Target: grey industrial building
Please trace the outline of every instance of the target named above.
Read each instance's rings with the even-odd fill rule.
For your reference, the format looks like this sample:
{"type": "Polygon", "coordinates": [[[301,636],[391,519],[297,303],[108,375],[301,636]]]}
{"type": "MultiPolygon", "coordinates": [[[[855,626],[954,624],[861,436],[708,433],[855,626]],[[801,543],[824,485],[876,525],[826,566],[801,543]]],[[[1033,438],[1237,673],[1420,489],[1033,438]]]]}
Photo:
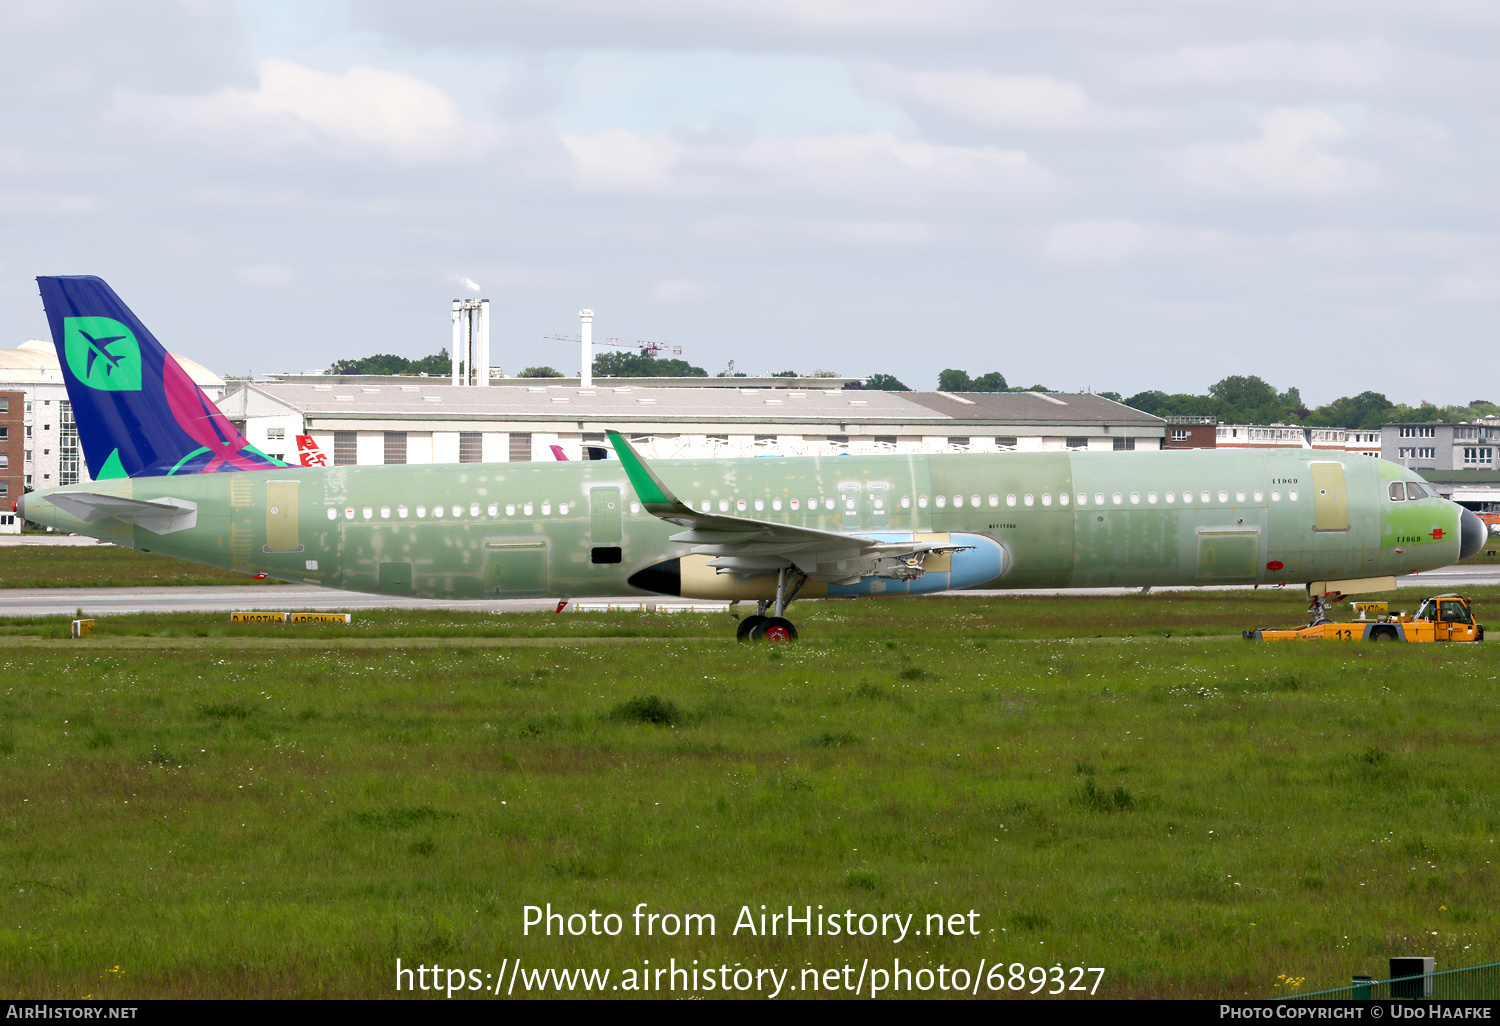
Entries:
{"type": "Polygon", "coordinates": [[[835,382],[813,379],[820,387],[750,387],[743,383],[713,387],[662,387],[600,379],[594,387],[510,379],[484,387],[455,386],[438,378],[349,378],[243,383],[219,404],[251,442],[269,454],[296,461],[296,435],[310,434],[334,464],[501,462],[552,459],[555,444],[571,459],[580,459],[586,446],[603,443],[605,429],[622,430],[656,458],[750,455],[824,455],[840,453],[1161,449],[1166,430],[1165,421],[1093,394],[892,392],[826,386],[835,382]]]}

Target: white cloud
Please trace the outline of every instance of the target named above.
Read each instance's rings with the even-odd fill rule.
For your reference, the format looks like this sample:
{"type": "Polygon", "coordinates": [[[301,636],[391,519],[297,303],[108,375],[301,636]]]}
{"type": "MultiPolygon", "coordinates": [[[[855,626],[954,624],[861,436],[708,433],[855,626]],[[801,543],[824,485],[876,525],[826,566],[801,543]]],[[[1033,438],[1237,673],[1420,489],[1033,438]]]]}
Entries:
{"type": "Polygon", "coordinates": [[[1349,42],[1309,42],[1286,39],[1274,39],[1227,45],[1193,45],[1181,47],[1164,57],[1136,62],[1130,76],[1144,82],[1186,86],[1248,86],[1281,88],[1314,86],[1344,90],[1370,88],[1380,83],[1385,75],[1384,48],[1349,42]]]}
{"type": "Polygon", "coordinates": [[[670,185],[673,168],[684,148],[668,138],[640,135],[624,129],[614,129],[592,136],[565,135],[562,140],[573,158],[578,183],[584,190],[607,192],[654,192],[664,190],[670,185]]]}
{"type": "Polygon", "coordinates": [[[772,138],[759,139],[741,151],[745,166],[785,189],[814,191],[843,197],[878,198],[895,204],[915,195],[934,196],[983,186],[994,190],[994,198],[1002,199],[1011,187],[1038,184],[1045,176],[1023,150],[934,144],[923,141],[900,140],[885,131],[784,139],[772,138]]]}
{"type": "Polygon", "coordinates": [[[327,74],[281,58],[260,61],[257,89],[227,88],[201,97],[123,92],[117,94],[115,119],[127,127],[144,126],[206,142],[242,157],[274,155],[293,149],[311,149],[338,156],[359,157],[377,154],[404,164],[437,164],[471,160],[495,143],[494,127],[467,122],[454,101],[445,92],[413,75],[366,66],[356,66],[341,74],[327,74]]]}
{"type": "Polygon", "coordinates": [[[265,265],[241,266],[236,273],[240,280],[247,284],[260,287],[276,287],[290,284],[293,279],[292,268],[283,265],[267,264],[265,265]]]}
{"type": "Polygon", "coordinates": [[[867,248],[913,248],[931,244],[938,237],[934,225],[918,221],[867,220],[846,220],[740,215],[717,215],[697,223],[697,230],[703,237],[721,244],[767,246],[795,244],[808,239],[840,245],[867,248]]]}
{"type": "Polygon", "coordinates": [[[573,157],[577,183],[586,191],[670,194],[693,197],[763,194],[800,194],[888,204],[947,196],[954,190],[988,189],[986,201],[1011,198],[1018,186],[1035,186],[1047,177],[1022,151],[989,147],[950,146],[898,139],[886,132],[842,133],[821,136],[761,137],[740,148],[713,144],[684,144],[662,136],[648,136],[615,128],[593,136],[565,136],[563,142],[573,157]]]}
{"type": "Polygon", "coordinates": [[[1053,225],[1044,234],[1041,248],[1050,262],[1073,265],[1121,264],[1139,257],[1200,257],[1230,253],[1243,254],[1246,249],[1259,250],[1264,247],[1259,241],[1232,237],[1218,231],[1122,219],[1063,222],[1053,225]]]}
{"type": "Polygon", "coordinates": [[[690,302],[705,297],[711,292],[710,288],[700,283],[686,279],[664,279],[656,283],[652,288],[650,297],[652,302],[661,305],[676,305],[690,302]]]}
{"type": "Polygon", "coordinates": [[[1489,302],[1500,301],[1500,271],[1492,269],[1450,273],[1440,278],[1437,284],[1437,294],[1442,298],[1451,300],[1489,302]]]}
{"type": "Polygon", "coordinates": [[[1149,230],[1145,225],[1127,220],[1109,220],[1105,221],[1083,221],[1058,224],[1049,229],[1044,240],[1044,251],[1050,260],[1062,263],[1077,264],[1122,262],[1139,254],[1147,242],[1149,230]]]}
{"type": "Polygon", "coordinates": [[[868,75],[872,87],[899,101],[910,101],[950,117],[985,128],[1017,128],[1050,131],[1071,131],[1101,124],[1106,115],[1094,107],[1082,87],[1050,76],[1006,76],[980,70],[931,70],[910,72],[875,68],[868,75]]]}
{"type": "Polygon", "coordinates": [[[68,216],[92,213],[101,209],[104,205],[103,201],[96,197],[36,192],[0,191],[0,212],[17,215],[68,216]]]}
{"type": "Polygon", "coordinates": [[[1236,143],[1194,145],[1182,151],[1177,161],[1179,171],[1188,182],[1210,191],[1233,193],[1267,193],[1312,196],[1328,196],[1370,186],[1376,177],[1372,169],[1357,161],[1328,152],[1328,147],[1344,139],[1347,133],[1339,120],[1321,110],[1306,108],[1283,108],[1272,111],[1262,119],[1260,138],[1236,143]]]}

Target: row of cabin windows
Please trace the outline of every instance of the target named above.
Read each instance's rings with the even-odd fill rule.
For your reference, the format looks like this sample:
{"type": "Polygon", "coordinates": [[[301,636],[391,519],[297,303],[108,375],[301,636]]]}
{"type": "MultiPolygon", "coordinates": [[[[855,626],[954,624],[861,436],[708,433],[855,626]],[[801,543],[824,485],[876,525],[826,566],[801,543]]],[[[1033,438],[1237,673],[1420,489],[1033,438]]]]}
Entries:
{"type": "MultiPolygon", "coordinates": [[[[529,502],[517,504],[478,503],[431,506],[417,505],[414,510],[406,505],[356,508],[351,506],[343,509],[343,516],[347,521],[361,518],[365,520],[382,519],[410,519],[413,512],[416,519],[442,519],[446,516],[462,519],[466,513],[470,520],[483,517],[498,518],[503,507],[505,517],[534,516],[539,505],[541,516],[551,516],[555,510],[552,501],[544,501],[539,504],[529,502]]],[[[556,504],[556,515],[566,516],[577,503],[561,502],[556,504]]],[[[339,519],[340,512],[337,507],[329,507],[326,513],[328,521],[339,519]]],[[[630,513],[639,513],[641,508],[639,502],[631,502],[630,513]]]]}
{"type": "MultiPolygon", "coordinates": [[[[1133,492],[1092,493],[1094,506],[1157,504],[1163,497],[1166,505],[1178,504],[1178,492],[1165,492],[1133,492]]],[[[990,493],[986,499],[977,494],[928,497],[924,494],[916,497],[915,506],[926,510],[930,505],[944,510],[950,503],[956,509],[966,506],[999,508],[1003,502],[999,493],[990,493]]],[[[1003,497],[1004,506],[1050,507],[1055,503],[1066,508],[1074,500],[1069,494],[1035,493],[1009,493],[1003,497]]],[[[807,498],[805,506],[800,498],[769,500],[770,510],[779,512],[786,508],[793,512],[834,511],[840,507],[835,497],[814,497],[807,498]]],[[[1209,505],[1230,503],[1229,490],[1181,492],[1181,505],[1209,505]]],[[[737,512],[765,512],[768,500],[718,499],[717,510],[721,513],[737,512]]],[[[416,519],[443,518],[449,509],[453,518],[462,518],[466,509],[461,503],[450,506],[415,506],[416,519]]],[[[482,509],[491,518],[500,516],[501,504],[470,503],[467,508],[469,518],[480,518],[482,509]]],[[[503,505],[505,517],[534,516],[538,504],[528,503],[503,505]]],[[[376,519],[376,507],[346,507],[344,513],[345,520],[355,520],[358,513],[365,520],[376,519]]],[[[1235,503],[1264,502],[1265,492],[1237,490],[1233,493],[1235,503]]],[[[872,510],[878,514],[885,512],[885,496],[871,495],[872,510]]],[[[856,499],[847,495],[842,500],[844,513],[856,513],[856,499]]],[[[1090,506],[1091,495],[1080,491],[1076,496],[1077,506],[1090,506]]],[[[699,510],[704,513],[714,512],[714,500],[699,500],[699,510]]],[[[539,504],[542,517],[553,515],[554,507],[549,500],[539,504]]],[[[396,519],[408,519],[411,510],[403,505],[394,509],[396,519]]],[[[901,495],[897,503],[902,510],[911,509],[912,496],[901,495]]],[[[566,516],[574,504],[559,502],[556,507],[557,515],[566,516]]],[[[379,519],[391,519],[393,507],[383,506],[378,509],[379,519]]],[[[1271,502],[1282,502],[1282,492],[1277,488],[1270,493],[1271,502]]],[[[338,520],[339,512],[335,506],[327,509],[328,520],[338,520]]],[[[1296,502],[1300,497],[1297,489],[1286,492],[1286,500],[1296,502]]],[[[637,515],[641,509],[639,502],[630,502],[630,512],[637,515]]],[[[1395,491],[1400,485],[1392,484],[1390,497],[1397,498],[1395,491]]],[[[1410,489],[1422,490],[1420,485],[1407,485],[1410,489]]]]}

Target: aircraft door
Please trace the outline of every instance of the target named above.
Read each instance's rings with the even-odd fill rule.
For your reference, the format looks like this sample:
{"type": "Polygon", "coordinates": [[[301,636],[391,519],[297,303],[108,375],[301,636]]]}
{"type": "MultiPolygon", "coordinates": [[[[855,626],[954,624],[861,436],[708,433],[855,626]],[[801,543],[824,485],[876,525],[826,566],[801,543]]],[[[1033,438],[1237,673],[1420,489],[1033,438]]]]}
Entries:
{"type": "Polygon", "coordinates": [[[892,495],[888,482],[874,481],[866,483],[866,511],[867,527],[874,529],[884,528],[888,525],[892,495]]]}
{"type": "Polygon", "coordinates": [[[841,517],[840,526],[846,530],[862,526],[861,508],[861,499],[862,483],[858,481],[843,481],[838,484],[839,497],[837,510],[841,517]]]}
{"type": "Polygon", "coordinates": [[[1255,579],[1260,558],[1261,532],[1258,527],[1201,527],[1197,529],[1196,566],[1195,579],[1207,582],[1251,581],[1255,579]]]}
{"type": "Polygon", "coordinates": [[[618,545],[622,538],[623,497],[620,487],[595,487],[590,491],[591,539],[592,546],[609,546],[618,545]]]}
{"type": "Polygon", "coordinates": [[[412,593],[413,566],[411,562],[403,561],[389,561],[379,563],[378,574],[378,585],[381,593],[408,594],[412,593]]]}
{"type": "Polygon", "coordinates": [[[300,481],[267,481],[266,486],[266,543],[262,551],[267,553],[290,552],[300,552],[304,550],[299,538],[299,503],[300,481]]]}
{"type": "Polygon", "coordinates": [[[546,594],[548,586],[547,546],[545,540],[490,541],[485,543],[484,556],[484,594],[507,597],[546,594]]]}
{"type": "Polygon", "coordinates": [[[1328,461],[1319,461],[1308,464],[1312,478],[1315,512],[1314,531],[1347,531],[1349,527],[1348,499],[1346,489],[1343,463],[1328,461]]]}

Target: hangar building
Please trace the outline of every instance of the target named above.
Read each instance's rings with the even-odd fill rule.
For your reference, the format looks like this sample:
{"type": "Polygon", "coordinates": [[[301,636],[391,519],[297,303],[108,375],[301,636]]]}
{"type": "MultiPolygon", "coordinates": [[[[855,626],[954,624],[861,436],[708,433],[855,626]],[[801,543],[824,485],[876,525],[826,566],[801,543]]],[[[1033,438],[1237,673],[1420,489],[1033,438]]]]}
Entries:
{"type": "Polygon", "coordinates": [[[640,379],[600,379],[592,389],[538,379],[509,379],[483,387],[456,386],[437,378],[361,378],[350,376],[318,383],[316,379],[243,383],[219,404],[251,442],[270,455],[296,462],[296,435],[310,434],[335,465],[553,460],[551,445],[560,446],[569,459],[581,459],[587,446],[602,445],[607,427],[623,431],[654,458],[931,452],[1160,449],[1167,430],[1164,420],[1092,394],[895,392],[823,387],[747,387],[725,378],[719,387],[666,387],[636,384],[640,379]]]}

